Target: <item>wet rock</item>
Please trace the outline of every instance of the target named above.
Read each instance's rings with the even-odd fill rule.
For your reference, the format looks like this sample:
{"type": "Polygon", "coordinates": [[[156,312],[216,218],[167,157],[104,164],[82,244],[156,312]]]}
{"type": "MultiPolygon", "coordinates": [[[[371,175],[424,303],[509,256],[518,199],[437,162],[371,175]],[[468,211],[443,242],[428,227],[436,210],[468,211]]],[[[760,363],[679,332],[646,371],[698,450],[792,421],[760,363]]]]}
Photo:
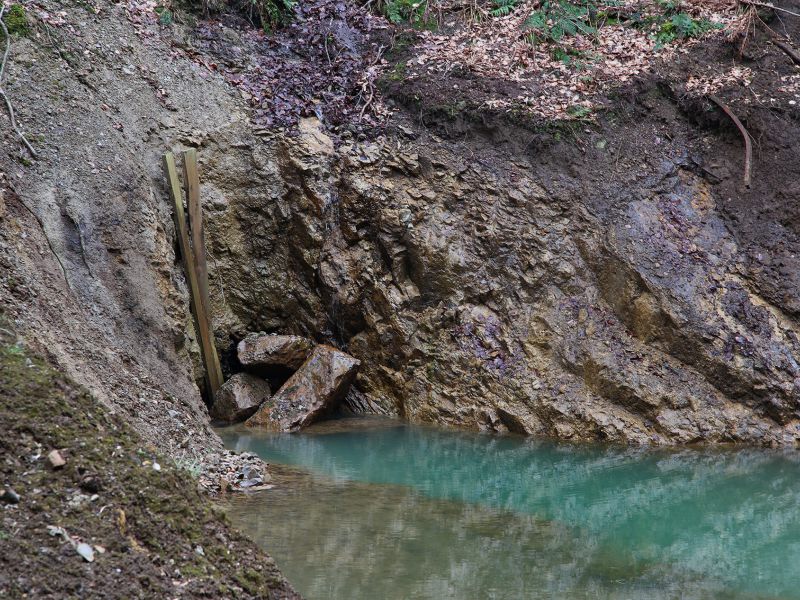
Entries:
{"type": "Polygon", "coordinates": [[[259,405],[271,396],[271,390],[268,382],[255,376],[244,373],[237,373],[224,383],[215,394],[215,401],[210,412],[213,418],[231,423],[243,421],[249,417],[258,409],[259,405]]]}
{"type": "Polygon", "coordinates": [[[305,363],[301,367],[268,402],[264,403],[254,415],[247,421],[247,425],[282,431],[293,431],[309,425],[330,409],[346,395],[360,365],[360,361],[349,355],[329,346],[321,345],[316,347],[305,363]]]}
{"type": "Polygon", "coordinates": [[[262,366],[277,365],[297,369],[304,363],[313,347],[313,342],[303,337],[291,335],[269,335],[261,333],[247,335],[237,346],[238,359],[244,366],[262,366]]]}
{"type": "Polygon", "coordinates": [[[265,483],[270,481],[271,477],[266,473],[262,473],[261,469],[253,465],[245,465],[239,470],[237,475],[238,485],[240,489],[254,490],[265,489],[265,483]]]}

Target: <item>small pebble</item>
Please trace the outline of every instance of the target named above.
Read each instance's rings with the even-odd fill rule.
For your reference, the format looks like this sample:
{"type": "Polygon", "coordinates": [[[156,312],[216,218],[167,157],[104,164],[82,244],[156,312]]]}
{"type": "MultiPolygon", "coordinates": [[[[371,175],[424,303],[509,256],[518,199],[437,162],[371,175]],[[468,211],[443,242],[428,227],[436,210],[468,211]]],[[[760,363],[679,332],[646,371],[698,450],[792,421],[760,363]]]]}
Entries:
{"type": "Polygon", "coordinates": [[[94,562],[94,551],[90,545],[85,542],[77,543],[76,550],[80,556],[84,558],[88,562],[94,562]]]}
{"type": "Polygon", "coordinates": [[[47,459],[53,469],[59,469],[63,467],[66,463],[66,461],[58,450],[53,450],[48,454],[47,459]]]}

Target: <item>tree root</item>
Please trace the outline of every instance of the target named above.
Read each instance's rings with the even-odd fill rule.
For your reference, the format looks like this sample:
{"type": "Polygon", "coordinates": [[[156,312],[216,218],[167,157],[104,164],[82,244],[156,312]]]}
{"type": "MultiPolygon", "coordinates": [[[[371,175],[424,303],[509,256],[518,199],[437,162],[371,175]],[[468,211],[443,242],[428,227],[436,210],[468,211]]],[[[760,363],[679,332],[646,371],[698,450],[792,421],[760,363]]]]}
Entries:
{"type": "Polygon", "coordinates": [[[7,108],[12,129],[21,140],[29,152],[32,158],[37,159],[38,155],[19,128],[16,122],[13,106],[5,91],[2,87],[2,82],[9,53],[10,53],[10,34],[3,18],[5,11],[5,3],[0,9],[0,27],[5,37],[5,48],[0,65],[0,95],[3,99],[7,108]]]}
{"type": "Polygon", "coordinates": [[[782,50],[792,59],[795,64],[800,65],[800,54],[792,48],[789,44],[784,42],[780,40],[773,40],[774,45],[782,50]]]}
{"type": "Polygon", "coordinates": [[[756,0],[739,0],[739,3],[747,5],[752,6],[771,9],[775,11],[780,12],[791,15],[796,17],[800,17],[800,13],[794,12],[790,10],[778,7],[773,4],[756,0]]]}
{"type": "Polygon", "coordinates": [[[750,134],[743,125],[739,119],[725,103],[721,99],[714,95],[709,95],[708,99],[718,106],[733,122],[739,130],[743,137],[745,145],[745,159],[743,179],[745,186],[750,187],[751,181],[752,145],[750,134]]]}

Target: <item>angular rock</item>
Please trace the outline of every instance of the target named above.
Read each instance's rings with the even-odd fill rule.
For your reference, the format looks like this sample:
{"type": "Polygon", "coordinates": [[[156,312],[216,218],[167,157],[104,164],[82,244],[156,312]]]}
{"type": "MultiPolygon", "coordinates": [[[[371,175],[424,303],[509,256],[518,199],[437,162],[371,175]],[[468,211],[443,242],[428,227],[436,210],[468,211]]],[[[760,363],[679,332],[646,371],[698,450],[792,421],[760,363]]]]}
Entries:
{"type": "Polygon", "coordinates": [[[297,369],[306,361],[314,345],[311,340],[299,336],[289,335],[269,335],[261,333],[247,335],[237,346],[238,359],[244,366],[253,366],[278,365],[297,369]]]}
{"type": "Polygon", "coordinates": [[[330,346],[321,345],[316,347],[306,361],[269,401],[264,403],[254,415],[247,421],[247,425],[281,431],[295,431],[310,424],[344,397],[357,372],[360,362],[353,357],[330,346]]]}
{"type": "Polygon", "coordinates": [[[53,469],[59,469],[63,467],[66,463],[66,461],[58,450],[53,450],[48,454],[47,459],[53,469]]]}
{"type": "Polygon", "coordinates": [[[271,397],[271,390],[268,382],[255,376],[244,373],[237,373],[222,385],[215,394],[215,400],[210,412],[213,418],[231,423],[243,421],[252,415],[264,401],[271,397]]]}

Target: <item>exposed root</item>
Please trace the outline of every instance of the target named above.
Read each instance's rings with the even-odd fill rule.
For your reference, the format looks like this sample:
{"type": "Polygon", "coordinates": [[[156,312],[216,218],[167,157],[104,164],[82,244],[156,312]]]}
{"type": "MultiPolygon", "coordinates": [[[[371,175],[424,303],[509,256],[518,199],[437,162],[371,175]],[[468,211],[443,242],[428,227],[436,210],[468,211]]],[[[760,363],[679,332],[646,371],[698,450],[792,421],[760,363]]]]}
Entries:
{"type": "Polygon", "coordinates": [[[709,95],[707,98],[721,108],[734,123],[741,133],[744,139],[745,147],[745,161],[743,179],[745,186],[749,187],[751,182],[752,145],[750,134],[743,125],[739,119],[725,103],[721,99],[714,95],[709,95]]]}
{"type": "Polygon", "coordinates": [[[774,45],[782,50],[792,59],[795,64],[800,65],[800,54],[796,51],[787,43],[780,40],[773,40],[774,45]]]}
{"type": "Polygon", "coordinates": [[[26,147],[32,158],[37,159],[38,155],[32,146],[28,141],[17,125],[13,106],[5,91],[2,87],[2,83],[5,72],[5,68],[10,50],[10,34],[3,18],[6,8],[4,3],[0,9],[0,27],[5,37],[5,48],[0,66],[0,95],[5,102],[10,119],[11,127],[26,147]]]}
{"type": "Polygon", "coordinates": [[[738,0],[742,4],[747,5],[755,7],[768,8],[778,12],[780,12],[791,15],[796,17],[800,17],[800,13],[794,12],[784,8],[778,7],[773,4],[765,2],[761,2],[756,0],[738,0]]]}

